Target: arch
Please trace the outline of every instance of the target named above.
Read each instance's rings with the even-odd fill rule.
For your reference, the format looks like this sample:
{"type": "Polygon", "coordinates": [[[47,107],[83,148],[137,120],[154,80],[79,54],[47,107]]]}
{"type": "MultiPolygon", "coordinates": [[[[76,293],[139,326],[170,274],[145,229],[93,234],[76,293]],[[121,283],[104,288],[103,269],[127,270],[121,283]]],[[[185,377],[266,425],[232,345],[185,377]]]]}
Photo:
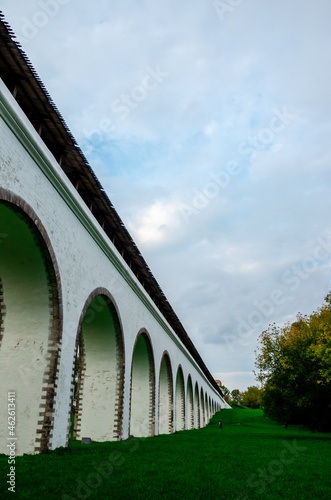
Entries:
{"type": "Polygon", "coordinates": [[[136,437],[144,437],[153,436],[155,432],[155,374],[153,350],[149,335],[144,329],[138,333],[134,348],[131,367],[130,421],[130,434],[136,437]]]}
{"type": "Polygon", "coordinates": [[[205,393],[205,424],[206,426],[209,422],[210,417],[209,415],[208,398],[207,393],[205,393]]]}
{"type": "Polygon", "coordinates": [[[179,366],[177,371],[176,382],[175,392],[176,404],[176,431],[183,430],[185,429],[185,389],[183,372],[181,366],[179,366]]]}
{"type": "MultiPolygon", "coordinates": [[[[0,364],[1,372],[0,376],[1,398],[3,402],[7,400],[7,392],[12,391],[17,394],[16,411],[16,431],[20,438],[16,451],[18,454],[40,452],[51,447],[54,418],[54,408],[62,332],[62,304],[60,274],[54,252],[48,235],[42,223],[31,207],[20,198],[10,192],[0,188],[0,364]]],[[[0,452],[7,453],[8,449],[2,449],[7,440],[1,436],[0,452]]],[[[3,403],[1,407],[7,409],[7,405],[3,403]]],[[[0,427],[7,431],[7,426],[0,427]]],[[[4,415],[0,418],[5,421],[4,415]]]]}
{"type": "Polygon", "coordinates": [[[200,427],[204,427],[205,425],[205,409],[204,394],[203,390],[201,387],[200,394],[200,427]]]}
{"type": "Polygon", "coordinates": [[[90,437],[93,441],[106,441],[119,440],[122,435],[124,368],[124,342],[119,314],[113,298],[107,290],[102,288],[98,288],[90,294],[85,303],[79,325],[77,339],[78,380],[74,430],[74,438],[90,437]]]}
{"type": "Polygon", "coordinates": [[[159,434],[168,434],[173,432],[173,379],[170,359],[169,355],[166,351],[163,355],[160,367],[159,380],[159,434]]]}
{"type": "Polygon", "coordinates": [[[188,376],[187,387],[187,429],[194,429],[194,410],[193,391],[192,380],[190,375],[188,376]]]}
{"type": "Polygon", "coordinates": [[[199,395],[199,391],[197,381],[195,385],[194,396],[194,419],[195,429],[200,428],[200,412],[199,395]]]}
{"type": "Polygon", "coordinates": [[[209,420],[211,419],[212,415],[211,399],[209,395],[209,403],[208,407],[209,411],[209,420]]]}

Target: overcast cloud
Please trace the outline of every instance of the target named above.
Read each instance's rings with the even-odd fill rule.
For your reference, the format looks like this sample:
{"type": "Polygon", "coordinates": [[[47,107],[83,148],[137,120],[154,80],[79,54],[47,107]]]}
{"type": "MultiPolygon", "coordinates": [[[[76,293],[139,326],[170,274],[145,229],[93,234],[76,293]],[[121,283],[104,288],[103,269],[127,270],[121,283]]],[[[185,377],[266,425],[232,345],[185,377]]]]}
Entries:
{"type": "Polygon", "coordinates": [[[1,9],[50,93],[172,305],[212,373],[231,389],[254,385],[254,354],[258,336],[270,323],[292,321],[298,312],[309,314],[320,305],[330,288],[331,242],[330,203],[331,64],[330,0],[270,0],[178,1],[50,0],[0,0],[1,9]]]}

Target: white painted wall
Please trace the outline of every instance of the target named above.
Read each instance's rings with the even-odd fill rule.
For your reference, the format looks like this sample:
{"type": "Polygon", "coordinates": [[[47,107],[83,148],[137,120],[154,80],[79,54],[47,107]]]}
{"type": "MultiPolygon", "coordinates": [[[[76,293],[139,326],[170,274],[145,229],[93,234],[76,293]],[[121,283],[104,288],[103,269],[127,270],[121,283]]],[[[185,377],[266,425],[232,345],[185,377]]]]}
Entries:
{"type": "MultiPolygon", "coordinates": [[[[69,413],[73,363],[78,325],[85,302],[92,291],[99,287],[106,289],[114,297],[124,335],[125,357],[125,371],[123,425],[122,438],[127,438],[129,433],[131,364],[137,333],[143,329],[149,333],[154,356],[155,372],[158,378],[163,352],[168,351],[171,360],[172,378],[176,380],[178,365],[182,366],[185,388],[190,374],[194,388],[196,383],[215,402],[224,406],[219,394],[208,382],[196,363],[148,296],[86,206],[4,85],[0,81],[0,186],[11,191],[30,205],[40,219],[50,239],[60,272],[63,301],[63,337],[55,403],[52,448],[65,445],[69,413]]],[[[159,424],[158,408],[159,380],[155,382],[155,430],[159,424]]],[[[16,378],[11,389],[15,390],[22,382],[20,373],[16,373],[16,378]]],[[[8,390],[0,381],[2,391],[8,390]]],[[[28,376],[29,383],[33,384],[33,378],[28,376]]],[[[5,330],[4,337],[10,333],[5,330]]]]}

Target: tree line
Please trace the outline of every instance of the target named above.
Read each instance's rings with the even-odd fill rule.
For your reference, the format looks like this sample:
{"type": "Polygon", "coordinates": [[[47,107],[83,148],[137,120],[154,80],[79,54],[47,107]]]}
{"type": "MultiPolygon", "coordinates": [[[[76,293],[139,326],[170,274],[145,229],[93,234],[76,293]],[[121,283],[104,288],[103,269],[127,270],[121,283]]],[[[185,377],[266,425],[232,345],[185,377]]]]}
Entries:
{"type": "Polygon", "coordinates": [[[298,313],[296,320],[281,327],[274,323],[260,335],[255,364],[257,370],[254,372],[261,387],[253,386],[242,392],[237,389],[230,391],[222,385],[223,397],[229,404],[243,406],[247,408],[256,408],[263,407],[265,414],[272,419],[281,423],[304,424],[313,429],[326,432],[331,432],[331,291],[325,298],[324,304],[309,316],[298,313]]]}
{"type": "Polygon", "coordinates": [[[240,391],[239,389],[235,389],[230,392],[228,388],[223,385],[221,386],[224,397],[223,397],[228,404],[235,406],[241,406],[247,408],[256,409],[260,407],[262,402],[261,399],[261,390],[256,386],[248,387],[246,391],[240,391]]]}
{"type": "Polygon", "coordinates": [[[296,320],[280,328],[274,323],[260,335],[255,365],[257,369],[256,376],[262,386],[261,401],[265,413],[276,421],[308,425],[312,429],[329,432],[331,430],[331,291],[325,298],[325,303],[309,316],[298,314],[296,320]]]}

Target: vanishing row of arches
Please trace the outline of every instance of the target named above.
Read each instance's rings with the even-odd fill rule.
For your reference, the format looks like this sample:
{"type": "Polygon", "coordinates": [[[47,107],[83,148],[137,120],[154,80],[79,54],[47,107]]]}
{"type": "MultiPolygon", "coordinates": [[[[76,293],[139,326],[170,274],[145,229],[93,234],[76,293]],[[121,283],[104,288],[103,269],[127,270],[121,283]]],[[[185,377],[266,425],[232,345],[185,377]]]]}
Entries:
{"type": "MultiPolygon", "coordinates": [[[[108,325],[104,323],[102,329],[100,319],[96,320],[96,316],[87,325],[83,319],[79,345],[79,361],[74,438],[86,436],[98,441],[113,439],[120,439],[122,432],[121,424],[122,420],[124,365],[124,355],[122,338],[119,332],[119,322],[113,305],[106,296],[97,295],[88,307],[91,308],[97,303],[104,320],[108,325]],[[114,415],[114,419],[109,419],[109,415],[114,415]]],[[[193,387],[191,375],[185,380],[182,366],[178,367],[175,378],[169,354],[165,351],[158,370],[155,366],[151,339],[147,332],[143,330],[137,336],[134,348],[131,366],[130,415],[129,434],[142,437],[174,432],[180,430],[197,428],[205,426],[216,409],[216,403],[196,383],[193,387]],[[155,428],[156,412],[158,412],[158,429],[155,428]],[[158,404],[156,404],[156,394],[158,380],[158,404]]]]}
{"type": "MultiPolygon", "coordinates": [[[[2,402],[7,391],[15,391],[18,399],[17,412],[17,427],[20,432],[19,453],[40,451],[51,446],[54,423],[54,410],[58,387],[58,378],[61,356],[66,355],[62,337],[62,293],[61,278],[54,252],[48,236],[40,220],[31,208],[20,198],[7,191],[0,189],[0,382],[2,402]]],[[[125,381],[125,342],[119,314],[114,300],[109,291],[99,288],[94,290],[86,300],[77,330],[76,353],[72,357],[72,368],[71,403],[75,410],[74,438],[89,437],[93,440],[100,441],[121,439],[125,433],[123,428],[124,384],[130,383],[130,401],[129,434],[135,436],[145,436],[203,427],[214,412],[220,408],[219,400],[210,396],[188,373],[184,374],[182,366],[173,366],[169,353],[164,351],[159,367],[155,365],[152,340],[148,332],[142,328],[137,334],[132,355],[130,379],[125,381]]],[[[68,410],[67,443],[70,434],[71,414],[68,410]]]]}

